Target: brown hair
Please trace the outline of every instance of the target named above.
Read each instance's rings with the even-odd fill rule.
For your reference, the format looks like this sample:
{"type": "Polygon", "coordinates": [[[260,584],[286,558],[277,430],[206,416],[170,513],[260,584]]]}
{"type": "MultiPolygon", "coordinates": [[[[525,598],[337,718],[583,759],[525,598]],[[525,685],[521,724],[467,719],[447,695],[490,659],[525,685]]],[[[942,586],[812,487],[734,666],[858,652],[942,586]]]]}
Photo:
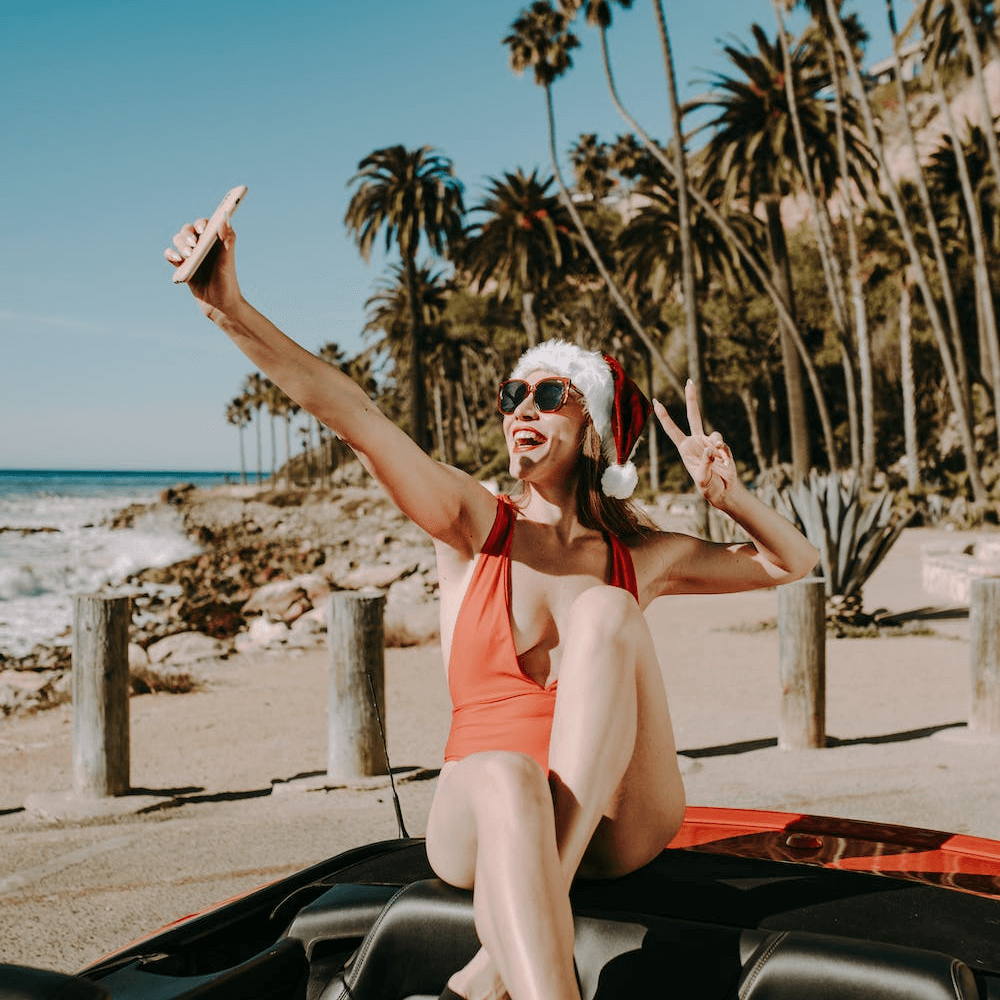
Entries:
{"type": "MultiPolygon", "coordinates": [[[[608,464],[603,452],[601,440],[589,416],[583,427],[580,458],[578,462],[576,494],[577,516],[584,527],[614,536],[626,543],[633,542],[655,530],[657,526],[630,500],[623,500],[606,496],[601,489],[601,478],[608,464]]],[[[521,483],[521,489],[512,497],[517,507],[527,500],[530,484],[521,483]]]]}

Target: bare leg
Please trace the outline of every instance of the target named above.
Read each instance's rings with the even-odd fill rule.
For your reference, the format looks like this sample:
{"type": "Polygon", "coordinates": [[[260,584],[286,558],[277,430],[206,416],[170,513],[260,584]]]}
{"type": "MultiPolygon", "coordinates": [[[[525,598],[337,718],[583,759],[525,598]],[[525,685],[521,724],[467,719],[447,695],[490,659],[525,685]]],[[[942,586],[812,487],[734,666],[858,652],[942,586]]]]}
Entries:
{"type": "Polygon", "coordinates": [[[572,964],[573,930],[567,891],[579,867],[591,875],[616,875],[635,869],[654,857],[678,828],[685,807],[665,694],[647,625],[634,599],[619,588],[593,587],[575,601],[559,674],[559,691],[550,747],[550,789],[536,763],[526,756],[502,752],[474,755],[444,769],[427,828],[428,851],[434,871],[451,884],[475,888],[476,926],[485,949],[450,981],[458,994],[478,1000],[501,995],[505,983],[514,1000],[579,998],[572,964]]]}
{"type": "Polygon", "coordinates": [[[428,856],[435,871],[449,883],[473,889],[476,929],[485,950],[449,981],[458,994],[478,1000],[504,996],[505,987],[518,1000],[579,1000],[572,959],[574,931],[568,895],[556,844],[552,798],[542,769],[529,756],[508,752],[476,753],[444,769],[427,826],[428,856]]]}
{"type": "Polygon", "coordinates": [[[592,877],[615,877],[632,871],[651,861],[673,837],[682,822],[685,803],[667,699],[648,624],[633,598],[619,588],[599,587],[587,591],[574,603],[571,633],[560,670],[558,695],[549,758],[559,851],[568,884],[578,871],[592,877]]]}

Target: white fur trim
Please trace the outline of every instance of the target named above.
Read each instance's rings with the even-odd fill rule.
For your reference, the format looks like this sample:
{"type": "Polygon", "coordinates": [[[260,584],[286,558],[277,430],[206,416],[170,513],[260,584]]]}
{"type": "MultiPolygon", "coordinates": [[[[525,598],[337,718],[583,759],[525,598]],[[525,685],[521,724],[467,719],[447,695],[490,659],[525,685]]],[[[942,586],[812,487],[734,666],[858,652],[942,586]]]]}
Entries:
{"type": "Polygon", "coordinates": [[[636,466],[630,461],[623,465],[610,465],[603,474],[601,482],[601,488],[605,495],[609,497],[625,500],[631,497],[638,483],[638,476],[636,466]]]}
{"type": "Polygon", "coordinates": [[[604,453],[609,462],[614,463],[617,457],[611,426],[611,415],[614,396],[614,383],[611,371],[600,352],[585,350],[574,344],[554,339],[546,341],[526,351],[520,358],[511,375],[514,378],[522,378],[534,371],[547,371],[570,378],[584,398],[585,407],[601,440],[604,453]]]}

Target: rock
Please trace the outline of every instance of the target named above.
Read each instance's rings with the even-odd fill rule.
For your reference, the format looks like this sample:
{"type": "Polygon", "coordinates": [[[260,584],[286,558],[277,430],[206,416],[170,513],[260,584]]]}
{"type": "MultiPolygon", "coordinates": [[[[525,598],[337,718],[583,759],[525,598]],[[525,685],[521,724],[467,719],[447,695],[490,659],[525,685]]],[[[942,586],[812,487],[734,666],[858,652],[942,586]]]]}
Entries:
{"type": "Polygon", "coordinates": [[[136,643],[132,642],[128,644],[128,661],[130,670],[142,669],[148,667],[150,662],[149,656],[146,650],[141,646],[136,643]]]}
{"type": "Polygon", "coordinates": [[[277,621],[292,622],[311,609],[322,604],[330,594],[330,586],[325,577],[318,574],[303,574],[288,580],[282,580],[267,584],[255,591],[243,607],[242,611],[244,615],[263,614],[277,621]]]}
{"type": "Polygon", "coordinates": [[[415,573],[418,567],[418,563],[413,561],[361,566],[351,571],[336,581],[337,585],[342,589],[355,590],[371,587],[382,590],[389,588],[397,582],[415,573]]]}
{"type": "Polygon", "coordinates": [[[312,648],[323,643],[327,630],[327,612],[325,608],[316,607],[301,615],[291,626],[287,644],[299,648],[312,648]]]}
{"type": "Polygon", "coordinates": [[[419,645],[436,641],[440,634],[439,602],[428,594],[423,576],[415,575],[398,582],[389,589],[385,609],[385,645],[390,646],[404,646],[419,645]]]}
{"type": "Polygon", "coordinates": [[[228,652],[228,646],[215,638],[196,632],[182,632],[169,636],[154,643],[146,649],[151,664],[168,662],[173,666],[192,663],[201,660],[223,658],[228,652]]]}
{"type": "Polygon", "coordinates": [[[283,622],[273,622],[264,617],[253,619],[247,631],[236,636],[235,645],[238,652],[243,652],[250,649],[268,647],[280,644],[286,640],[289,634],[289,627],[283,622]]]}

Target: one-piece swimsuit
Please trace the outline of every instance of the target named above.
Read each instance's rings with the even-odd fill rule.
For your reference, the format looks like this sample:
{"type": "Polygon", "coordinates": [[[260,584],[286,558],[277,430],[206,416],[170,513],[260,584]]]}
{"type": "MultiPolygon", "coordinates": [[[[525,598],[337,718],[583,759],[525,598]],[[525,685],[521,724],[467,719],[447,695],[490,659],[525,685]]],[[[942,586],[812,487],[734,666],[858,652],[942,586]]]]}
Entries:
{"type": "MultiPolygon", "coordinates": [[[[444,755],[445,761],[458,760],[477,751],[504,750],[530,754],[548,774],[548,753],[558,682],[542,685],[523,672],[516,654],[511,621],[511,548],[517,511],[506,497],[500,497],[495,522],[479,556],[456,622],[449,663],[448,679],[453,708],[451,728],[444,755]]],[[[635,574],[630,552],[625,544],[610,534],[611,564],[610,584],[625,589],[638,599],[635,574]]]]}

